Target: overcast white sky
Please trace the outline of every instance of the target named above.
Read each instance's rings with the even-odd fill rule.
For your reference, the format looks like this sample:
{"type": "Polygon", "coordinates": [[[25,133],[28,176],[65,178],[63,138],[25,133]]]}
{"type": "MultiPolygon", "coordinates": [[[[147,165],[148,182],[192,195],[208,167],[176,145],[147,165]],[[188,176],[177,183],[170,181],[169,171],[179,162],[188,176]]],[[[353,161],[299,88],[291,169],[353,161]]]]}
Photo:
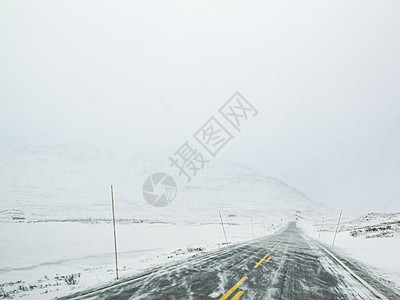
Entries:
{"type": "Polygon", "coordinates": [[[343,208],[349,212],[400,211],[400,1],[231,1],[80,1],[0,1],[0,139],[2,149],[23,145],[38,147],[65,144],[91,144],[106,148],[111,144],[114,150],[135,152],[181,146],[235,91],[239,91],[258,109],[259,114],[220,154],[219,159],[229,160],[248,165],[266,175],[276,177],[300,189],[314,200],[321,201],[336,209],[343,208]]]}

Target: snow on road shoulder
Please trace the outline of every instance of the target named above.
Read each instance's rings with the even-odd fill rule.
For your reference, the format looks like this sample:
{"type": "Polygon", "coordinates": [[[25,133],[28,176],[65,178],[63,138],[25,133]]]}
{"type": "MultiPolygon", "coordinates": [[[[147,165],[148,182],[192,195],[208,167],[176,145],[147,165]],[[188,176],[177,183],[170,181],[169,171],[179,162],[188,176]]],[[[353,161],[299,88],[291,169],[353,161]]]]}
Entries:
{"type": "MultiPolygon", "coordinates": [[[[338,233],[336,237],[334,249],[343,255],[354,259],[362,263],[382,282],[400,292],[400,214],[368,214],[368,215],[356,218],[344,218],[340,225],[338,233]]],[[[300,220],[299,225],[307,235],[326,244],[327,247],[331,247],[333,241],[338,219],[333,219],[326,220],[322,226],[322,220],[318,222],[307,220],[300,220]]]]}

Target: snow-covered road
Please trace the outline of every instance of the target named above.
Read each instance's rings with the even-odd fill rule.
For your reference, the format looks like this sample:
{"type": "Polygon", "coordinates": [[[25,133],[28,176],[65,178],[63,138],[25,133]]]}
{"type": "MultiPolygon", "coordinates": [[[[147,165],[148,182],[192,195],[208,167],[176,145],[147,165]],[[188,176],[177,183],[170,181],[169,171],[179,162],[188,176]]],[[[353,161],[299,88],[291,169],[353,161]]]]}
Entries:
{"type": "MultiPolygon", "coordinates": [[[[70,299],[240,299],[374,299],[380,299],[373,292],[351,274],[314,241],[304,237],[293,221],[287,228],[273,235],[250,242],[227,247],[207,254],[197,256],[175,266],[161,267],[158,271],[138,278],[128,279],[113,285],[97,290],[88,291],[68,297],[70,299]]],[[[389,299],[400,299],[398,295],[369,276],[367,272],[357,267],[355,272],[378,291],[389,299]]],[[[350,268],[352,268],[350,262],[344,259],[350,268]]]]}

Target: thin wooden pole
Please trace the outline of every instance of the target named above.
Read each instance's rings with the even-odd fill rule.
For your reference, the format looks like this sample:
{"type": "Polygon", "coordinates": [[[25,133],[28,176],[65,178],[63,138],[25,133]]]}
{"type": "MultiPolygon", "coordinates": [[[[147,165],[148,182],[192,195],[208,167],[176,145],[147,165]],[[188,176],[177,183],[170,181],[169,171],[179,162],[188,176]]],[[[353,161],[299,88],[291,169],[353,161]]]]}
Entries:
{"type": "Polygon", "coordinates": [[[222,227],[223,229],[224,237],[225,235],[226,244],[228,244],[228,242],[226,232],[224,226],[223,219],[222,221],[222,216],[220,211],[219,209],[219,214],[221,222],[222,227]]]}
{"type": "Polygon", "coordinates": [[[323,218],[320,230],[318,237],[318,241],[320,238],[321,232],[323,228],[324,222],[324,216],[323,218]]]}
{"type": "Polygon", "coordinates": [[[342,210],[341,210],[337,225],[337,226],[334,237],[332,245],[333,248],[335,241],[339,226],[342,214],[342,210]]]}
{"type": "Polygon", "coordinates": [[[118,281],[118,266],[117,251],[116,234],[116,228],[115,215],[114,202],[113,187],[111,184],[111,190],[112,206],[113,222],[114,240],[114,249],[115,255],[116,273],[116,278],[118,281]]]}

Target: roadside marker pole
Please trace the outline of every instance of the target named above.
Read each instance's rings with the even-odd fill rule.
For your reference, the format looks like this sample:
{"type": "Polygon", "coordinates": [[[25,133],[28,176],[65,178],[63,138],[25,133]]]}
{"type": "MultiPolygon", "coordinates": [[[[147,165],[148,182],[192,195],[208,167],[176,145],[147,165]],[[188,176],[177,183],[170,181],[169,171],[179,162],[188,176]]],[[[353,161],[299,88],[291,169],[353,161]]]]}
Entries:
{"type": "Polygon", "coordinates": [[[321,232],[323,228],[324,222],[324,216],[323,218],[320,230],[318,237],[318,241],[320,238],[321,232]]]}
{"type": "Polygon", "coordinates": [[[219,209],[219,212],[221,223],[223,229],[224,237],[225,235],[226,244],[228,244],[228,242],[225,229],[224,226],[224,224],[222,218],[221,212],[219,209]]]}
{"type": "Polygon", "coordinates": [[[116,228],[115,217],[114,200],[113,190],[113,186],[111,184],[111,192],[112,204],[113,222],[114,240],[114,249],[115,255],[116,273],[116,278],[118,281],[118,268],[117,251],[116,234],[116,228]]]}
{"type": "Polygon", "coordinates": [[[253,240],[255,238],[254,233],[253,223],[253,219],[251,217],[251,222],[252,230],[253,240]]]}
{"type": "Polygon", "coordinates": [[[337,225],[337,226],[334,237],[332,245],[333,248],[335,241],[339,226],[342,214],[342,210],[341,210],[337,225]]]}

